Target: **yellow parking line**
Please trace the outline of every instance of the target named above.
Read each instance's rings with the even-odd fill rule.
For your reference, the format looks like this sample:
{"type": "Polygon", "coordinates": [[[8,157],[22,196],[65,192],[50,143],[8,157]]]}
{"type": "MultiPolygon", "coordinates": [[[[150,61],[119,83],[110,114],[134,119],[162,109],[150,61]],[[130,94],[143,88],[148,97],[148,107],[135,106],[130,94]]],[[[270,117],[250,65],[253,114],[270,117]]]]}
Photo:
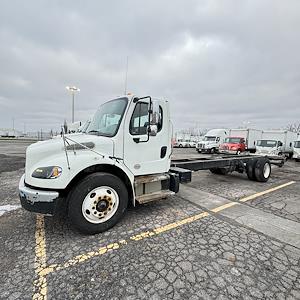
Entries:
{"type": "Polygon", "coordinates": [[[215,212],[215,213],[223,210],[233,206],[237,204],[237,202],[231,202],[220,206],[210,210],[213,212],[215,212]]]}
{"type": "Polygon", "coordinates": [[[295,183],[295,181],[291,181],[287,183],[286,183],[270,189],[257,193],[256,194],[245,197],[239,200],[240,202],[244,202],[255,199],[256,198],[272,192],[283,188],[295,183]]]}
{"type": "Polygon", "coordinates": [[[44,216],[40,215],[37,215],[36,220],[36,228],[35,237],[36,241],[35,252],[35,271],[36,277],[34,281],[34,290],[33,299],[43,300],[47,300],[47,281],[45,276],[41,273],[46,267],[46,250],[45,237],[44,220],[44,216]]]}
{"type": "MultiPolygon", "coordinates": [[[[43,275],[46,275],[52,272],[61,270],[85,261],[96,256],[99,256],[104,254],[118,249],[122,246],[128,244],[128,241],[124,240],[110,244],[106,246],[102,247],[95,251],[93,251],[79,255],[78,255],[73,258],[62,264],[55,264],[51,265],[43,270],[43,275]]],[[[205,217],[210,214],[207,212],[203,212],[201,213],[184,219],[155,229],[151,231],[142,232],[136,235],[130,237],[129,240],[138,241],[152,236],[157,235],[188,223],[191,223],[197,220],[205,217]]]]}
{"type": "MultiPolygon", "coordinates": [[[[78,255],[71,259],[63,263],[59,264],[46,265],[46,249],[45,240],[44,217],[40,215],[37,216],[36,225],[36,231],[35,235],[36,239],[36,247],[35,251],[36,255],[35,262],[35,271],[38,278],[34,282],[35,291],[32,299],[36,299],[47,300],[47,285],[46,276],[51,273],[57,271],[73,266],[97,256],[100,256],[112,251],[115,251],[128,244],[129,241],[139,241],[168,231],[193,222],[202,218],[209,216],[210,212],[202,212],[195,215],[151,230],[132,236],[127,240],[122,240],[97,249],[97,250],[78,255]]],[[[272,192],[281,189],[296,182],[293,181],[287,183],[244,198],[240,199],[241,203],[272,192]]],[[[215,213],[221,211],[238,204],[238,202],[231,202],[210,210],[215,213]]]]}

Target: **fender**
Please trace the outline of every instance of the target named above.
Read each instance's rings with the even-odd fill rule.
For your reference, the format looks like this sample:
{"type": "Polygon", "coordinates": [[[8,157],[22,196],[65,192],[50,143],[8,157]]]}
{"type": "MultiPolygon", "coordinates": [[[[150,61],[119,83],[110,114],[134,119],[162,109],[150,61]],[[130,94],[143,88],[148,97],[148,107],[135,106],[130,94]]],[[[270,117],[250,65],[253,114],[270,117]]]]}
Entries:
{"type": "Polygon", "coordinates": [[[72,153],[68,153],[69,157],[70,169],[68,167],[66,158],[60,154],[54,155],[44,159],[42,164],[39,162],[30,168],[26,168],[25,180],[26,184],[40,189],[55,190],[59,191],[64,194],[69,191],[70,187],[76,182],[88,173],[99,171],[105,171],[110,172],[120,177],[125,183],[130,192],[133,204],[135,204],[134,189],[134,176],[124,164],[114,159],[107,156],[103,158],[96,154],[92,156],[90,151],[78,151],[77,154],[72,153]],[[45,179],[35,178],[31,176],[34,170],[37,168],[48,166],[58,166],[62,168],[62,173],[60,177],[53,179],[45,179]]]}
{"type": "Polygon", "coordinates": [[[104,163],[91,165],[79,171],[77,175],[70,181],[65,189],[66,194],[67,193],[71,190],[74,185],[88,174],[101,171],[101,172],[105,172],[110,173],[117,176],[118,177],[122,180],[127,188],[129,196],[129,199],[132,203],[134,207],[135,205],[135,195],[134,180],[134,176],[129,170],[126,166],[121,163],[111,160],[114,164],[104,163]]]}

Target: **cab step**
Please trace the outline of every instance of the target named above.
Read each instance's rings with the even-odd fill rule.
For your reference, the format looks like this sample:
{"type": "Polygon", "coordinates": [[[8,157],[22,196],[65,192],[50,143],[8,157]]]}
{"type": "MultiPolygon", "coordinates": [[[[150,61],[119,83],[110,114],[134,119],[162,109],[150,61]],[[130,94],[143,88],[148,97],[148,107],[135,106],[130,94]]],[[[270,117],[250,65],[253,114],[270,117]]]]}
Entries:
{"type": "Polygon", "coordinates": [[[162,199],[175,194],[173,191],[167,190],[164,190],[160,191],[147,194],[143,194],[143,195],[136,196],[136,201],[141,204],[147,203],[152,201],[162,199]]]}
{"type": "Polygon", "coordinates": [[[135,181],[134,182],[136,186],[140,184],[142,184],[154,182],[166,180],[168,180],[170,176],[169,175],[168,173],[160,173],[162,174],[145,175],[143,175],[135,177],[135,181]]]}

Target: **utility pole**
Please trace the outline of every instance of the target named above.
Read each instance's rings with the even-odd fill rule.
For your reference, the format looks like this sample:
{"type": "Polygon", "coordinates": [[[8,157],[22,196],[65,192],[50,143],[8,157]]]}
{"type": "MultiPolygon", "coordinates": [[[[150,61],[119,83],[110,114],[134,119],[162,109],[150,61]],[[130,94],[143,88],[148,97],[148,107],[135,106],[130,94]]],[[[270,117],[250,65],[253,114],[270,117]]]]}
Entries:
{"type": "Polygon", "coordinates": [[[12,117],[12,123],[13,135],[15,135],[15,119],[16,118],[12,117]]]}
{"type": "Polygon", "coordinates": [[[80,90],[80,89],[74,86],[66,86],[66,90],[67,89],[71,92],[72,102],[72,123],[74,123],[74,102],[75,92],[79,92],[80,90]]]}
{"type": "Polygon", "coordinates": [[[125,82],[124,95],[126,95],[127,91],[127,86],[128,72],[128,61],[129,57],[127,55],[126,63],[126,67],[125,78],[125,82]]]}

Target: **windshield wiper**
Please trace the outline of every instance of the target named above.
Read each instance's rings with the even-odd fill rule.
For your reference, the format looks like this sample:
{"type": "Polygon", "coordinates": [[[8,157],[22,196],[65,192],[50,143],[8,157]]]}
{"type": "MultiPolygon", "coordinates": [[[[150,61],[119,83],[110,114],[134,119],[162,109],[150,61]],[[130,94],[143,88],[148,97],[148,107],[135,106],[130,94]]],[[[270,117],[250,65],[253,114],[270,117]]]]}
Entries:
{"type": "Polygon", "coordinates": [[[100,132],[97,130],[92,130],[88,131],[88,133],[93,132],[100,132]]]}
{"type": "Polygon", "coordinates": [[[93,133],[91,134],[96,133],[97,133],[97,135],[105,136],[110,137],[111,135],[107,133],[102,132],[97,130],[91,130],[86,133],[88,134],[93,133]]]}
{"type": "Polygon", "coordinates": [[[99,134],[100,132],[97,130],[91,130],[87,132],[88,134],[91,133],[95,133],[99,134]]]}

